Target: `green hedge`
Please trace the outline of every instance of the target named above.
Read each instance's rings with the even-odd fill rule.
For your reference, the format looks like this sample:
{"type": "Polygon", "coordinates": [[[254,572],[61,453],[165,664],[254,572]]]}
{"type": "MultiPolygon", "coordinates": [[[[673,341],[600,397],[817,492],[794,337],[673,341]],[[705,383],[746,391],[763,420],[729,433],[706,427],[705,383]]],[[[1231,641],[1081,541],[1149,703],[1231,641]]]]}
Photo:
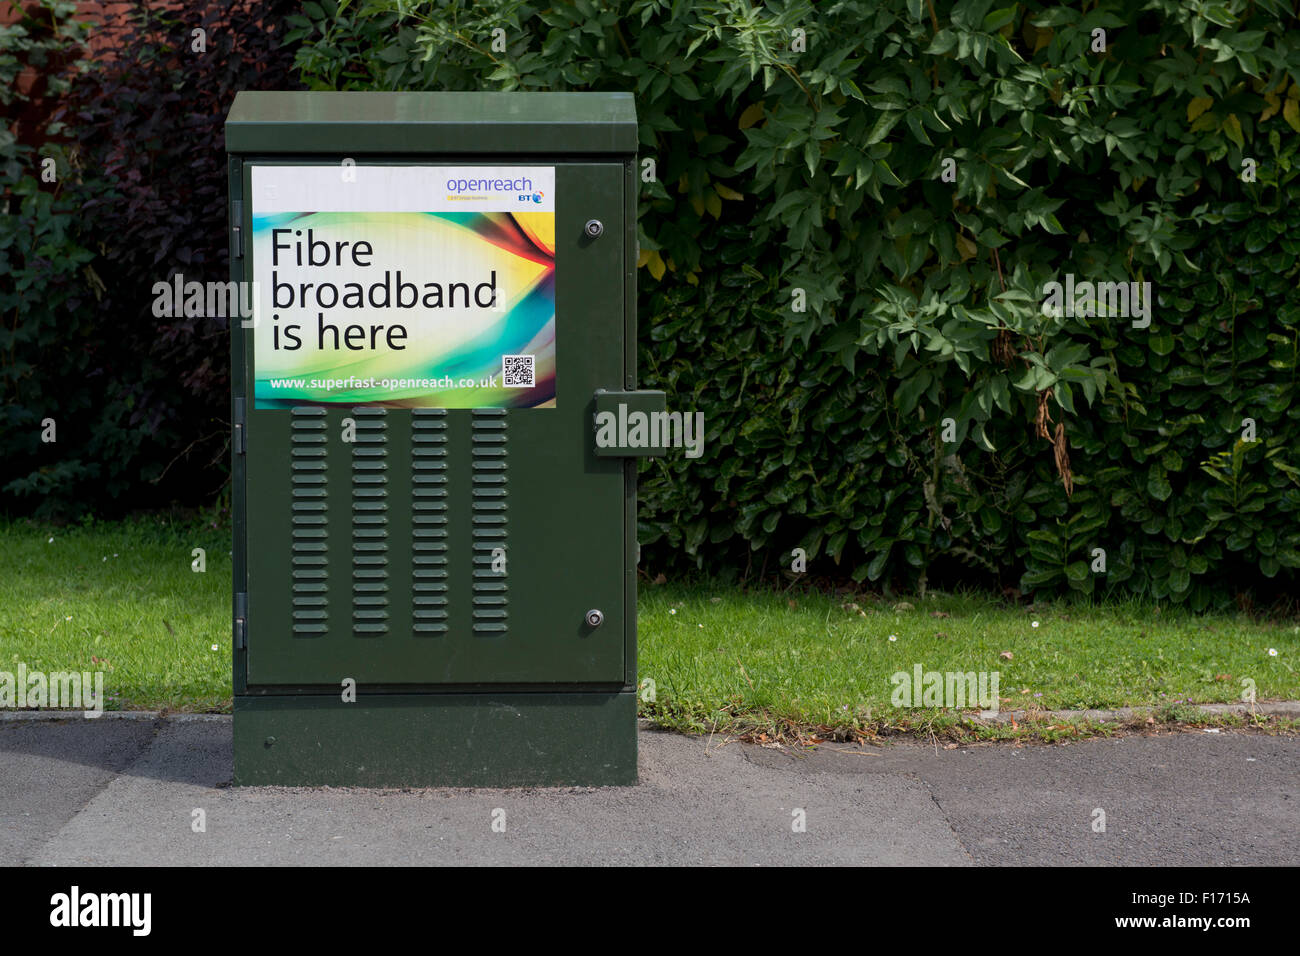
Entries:
{"type": "Polygon", "coordinates": [[[85,197],[69,186],[72,159],[65,144],[58,141],[62,128],[41,108],[66,96],[75,72],[67,66],[85,54],[89,27],[74,19],[75,4],[67,0],[45,0],[30,11],[10,2],[0,8],[8,21],[0,26],[0,101],[7,121],[0,129],[0,167],[3,171],[0,224],[0,504],[28,489],[14,486],[23,481],[35,496],[84,477],[85,465],[75,456],[54,454],[61,429],[66,442],[73,420],[88,417],[90,402],[66,394],[66,379],[89,383],[96,370],[85,349],[76,347],[94,332],[97,296],[91,264],[95,253],[76,227],[85,197]],[[46,139],[40,150],[32,142],[46,139]]]}
{"type": "MultiPolygon", "coordinates": [[[[1277,2],[1090,4],[1087,8],[920,0],[752,5],[748,2],[493,4],[312,1],[280,23],[278,0],[239,25],[273,23],[264,34],[309,86],[328,89],[632,89],[637,95],[645,176],[640,203],[642,383],[669,391],[671,407],[706,414],[705,455],[648,462],[641,477],[643,564],[731,571],[789,568],[792,548],[806,549],[809,572],[910,587],[961,580],[1047,591],[1125,591],[1202,606],[1300,591],[1300,405],[1295,400],[1300,338],[1296,253],[1300,248],[1300,30],[1291,9],[1277,2]],[[1118,314],[1043,314],[1045,287],[1070,275],[1081,281],[1150,282],[1156,298],[1149,328],[1118,314]],[[1106,550],[1106,574],[1092,572],[1096,548],[1106,550]]],[[[30,148],[0,136],[10,214],[0,232],[0,384],[9,392],[5,411],[6,491],[45,498],[111,492],[125,476],[159,473],[159,436],[208,435],[212,422],[179,419],[180,403],[136,395],[125,364],[94,405],[93,377],[115,364],[77,344],[104,338],[93,310],[125,286],[100,287],[85,262],[114,244],[77,220],[75,191],[40,183],[30,148]],[[61,443],[88,409],[122,406],[153,444],[110,423],[78,437],[88,454],[35,462],[39,417],[58,410],[61,443]]],[[[140,352],[145,381],[195,381],[194,347],[140,352]]],[[[11,27],[0,45],[0,72],[11,75],[46,49],[11,27]]],[[[88,154],[113,146],[90,128],[72,131],[88,154]]],[[[220,74],[221,90],[243,81],[238,64],[220,74]]],[[[153,83],[143,98],[181,99],[153,83]]],[[[219,261],[221,231],[208,234],[219,261]]]]}
{"type": "Polygon", "coordinates": [[[0,165],[8,214],[0,222],[0,511],[64,518],[83,512],[106,514],[173,502],[208,504],[228,480],[229,334],[225,319],[153,315],[154,284],[180,273],[190,280],[224,280],[229,277],[223,123],[235,90],[253,87],[286,88],[293,55],[272,27],[298,5],[291,0],[193,0],[165,5],[137,0],[94,9],[66,0],[0,1],[0,10],[17,19],[0,27],[0,101],[7,109],[0,133],[0,165]],[[88,36],[112,35],[111,57],[87,51],[88,36]],[[18,78],[25,72],[39,79],[31,93],[18,78]],[[207,36],[202,51],[196,49],[194,30],[207,36]]]}
{"type": "Polygon", "coordinates": [[[1300,30],[1289,7],[1277,2],[1086,4],[1086,11],[1040,4],[903,0],[828,3],[662,2],[465,5],[371,2],[346,6],[309,2],[290,25],[304,83],[326,89],[635,90],[643,158],[655,163],[640,200],[642,384],[668,390],[672,408],[704,411],[708,434],[703,458],[649,462],[641,476],[643,564],[775,571],[803,546],[810,571],[923,588],[936,580],[980,580],[1034,590],[1125,591],[1207,607],[1241,594],[1295,593],[1300,562],[1300,405],[1295,401],[1300,322],[1296,253],[1300,250],[1300,30]],[[1149,328],[1121,315],[1044,314],[1046,283],[1149,281],[1155,297],[1149,328]],[[1095,549],[1105,550],[1106,573],[1094,573],[1095,549]]]}

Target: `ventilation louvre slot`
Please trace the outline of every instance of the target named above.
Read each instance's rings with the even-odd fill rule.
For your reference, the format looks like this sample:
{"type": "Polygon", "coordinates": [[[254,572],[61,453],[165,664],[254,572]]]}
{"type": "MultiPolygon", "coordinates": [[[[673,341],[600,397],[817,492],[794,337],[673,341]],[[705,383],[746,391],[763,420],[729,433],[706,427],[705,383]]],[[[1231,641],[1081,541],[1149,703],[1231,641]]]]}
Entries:
{"type": "Polygon", "coordinates": [[[328,559],[327,555],[326,422],[324,409],[312,407],[294,407],[291,412],[291,520],[292,632],[295,637],[312,638],[324,635],[327,627],[328,605],[326,580],[328,559]]]}
{"type": "Polygon", "coordinates": [[[355,421],[355,436],[352,445],[351,503],[352,507],[352,579],[353,631],[356,636],[381,636],[388,632],[387,469],[386,411],[382,408],[360,407],[352,410],[355,421]]]}
{"type": "Polygon", "coordinates": [[[476,635],[504,634],[508,629],[508,605],[506,563],[507,529],[507,418],[505,409],[477,409],[472,414],[472,524],[473,630],[476,635]]]}
{"type": "Polygon", "coordinates": [[[447,632],[447,416],[446,409],[415,409],[412,413],[412,624],[415,635],[441,635],[447,632]]]}

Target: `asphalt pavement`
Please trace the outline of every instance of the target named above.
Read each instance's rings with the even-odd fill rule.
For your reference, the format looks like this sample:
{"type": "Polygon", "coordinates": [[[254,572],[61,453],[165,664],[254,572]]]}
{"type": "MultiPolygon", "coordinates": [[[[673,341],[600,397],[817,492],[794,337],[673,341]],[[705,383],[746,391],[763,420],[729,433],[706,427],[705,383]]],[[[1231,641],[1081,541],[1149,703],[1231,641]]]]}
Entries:
{"type": "Polygon", "coordinates": [[[233,788],[230,717],[104,714],[100,719],[11,713],[0,716],[0,865],[662,865],[1202,865],[1300,865],[1300,739],[1247,732],[1162,732],[1049,745],[996,743],[948,748],[909,739],[875,747],[828,743],[808,752],[641,729],[639,785],[621,788],[435,789],[233,788]]]}

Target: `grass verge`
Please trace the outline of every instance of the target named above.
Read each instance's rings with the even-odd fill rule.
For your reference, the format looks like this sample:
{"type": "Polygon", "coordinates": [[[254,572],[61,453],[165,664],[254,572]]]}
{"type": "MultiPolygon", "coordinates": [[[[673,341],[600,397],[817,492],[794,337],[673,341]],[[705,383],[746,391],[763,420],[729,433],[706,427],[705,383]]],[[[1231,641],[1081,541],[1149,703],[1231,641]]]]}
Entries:
{"type": "MultiPolygon", "coordinates": [[[[642,583],[639,621],[643,714],[665,728],[777,741],[876,739],[898,733],[952,740],[1030,737],[1051,740],[1179,724],[1295,732],[1294,721],[1197,714],[1190,704],[1239,702],[1250,680],[1259,699],[1299,699],[1300,622],[1255,620],[1241,614],[1196,616],[1147,603],[1010,605],[982,595],[929,593],[924,600],[761,591],[747,594],[732,586],[642,583]],[[998,673],[999,709],[1026,713],[1012,725],[980,721],[974,711],[894,707],[892,675],[912,672],[918,663],[925,671],[998,673]],[[1124,725],[1060,719],[1048,711],[1125,708],[1150,707],[1151,713],[1124,725]]],[[[0,576],[0,671],[14,671],[20,661],[31,670],[104,670],[107,708],[223,712],[230,710],[230,529],[221,521],[151,517],[59,528],[24,521],[0,525],[6,573],[0,576]],[[205,571],[194,571],[195,548],[204,548],[205,571]]]]}
{"type": "Polygon", "coordinates": [[[6,573],[0,576],[0,670],[14,672],[20,661],[31,671],[103,671],[106,710],[230,711],[230,621],[231,565],[229,528],[218,522],[149,517],[118,523],[88,523],[59,528],[21,521],[0,526],[6,573]],[[193,570],[196,547],[204,550],[204,571],[193,570]]]}
{"type": "MultiPolygon", "coordinates": [[[[762,592],[743,594],[736,588],[642,584],[639,621],[639,670],[646,715],[667,728],[768,740],[872,739],[893,733],[988,739],[1029,736],[1044,739],[1114,732],[1120,725],[1050,719],[1048,711],[1151,707],[1157,724],[1166,724],[1190,704],[1239,702],[1253,683],[1257,700],[1300,698],[1300,679],[1294,667],[1300,645],[1300,624],[1292,621],[1256,621],[1242,614],[1200,615],[1138,601],[1090,606],[1071,602],[1011,605],[984,595],[928,593],[925,599],[885,599],[878,596],[762,592]],[[992,725],[975,718],[976,711],[894,706],[895,673],[913,674],[917,664],[927,672],[998,673],[999,709],[1030,712],[1017,726],[992,725]]],[[[1287,721],[1255,720],[1256,725],[1287,728],[1287,721]]]]}

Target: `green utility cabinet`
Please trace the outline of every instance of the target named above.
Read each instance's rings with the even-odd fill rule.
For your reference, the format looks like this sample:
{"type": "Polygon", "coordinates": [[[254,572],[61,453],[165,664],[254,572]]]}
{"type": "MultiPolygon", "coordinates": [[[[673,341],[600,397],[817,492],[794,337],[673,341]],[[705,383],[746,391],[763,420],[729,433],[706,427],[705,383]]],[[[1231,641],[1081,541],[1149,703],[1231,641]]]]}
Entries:
{"type": "Polygon", "coordinates": [[[231,319],[234,549],[233,656],[235,783],[246,785],[468,786],[629,784],[636,781],[636,460],[648,450],[596,447],[593,423],[599,408],[663,409],[663,393],[636,392],[636,124],[631,94],[240,92],[227,118],[231,269],[251,308],[231,319]]]}

